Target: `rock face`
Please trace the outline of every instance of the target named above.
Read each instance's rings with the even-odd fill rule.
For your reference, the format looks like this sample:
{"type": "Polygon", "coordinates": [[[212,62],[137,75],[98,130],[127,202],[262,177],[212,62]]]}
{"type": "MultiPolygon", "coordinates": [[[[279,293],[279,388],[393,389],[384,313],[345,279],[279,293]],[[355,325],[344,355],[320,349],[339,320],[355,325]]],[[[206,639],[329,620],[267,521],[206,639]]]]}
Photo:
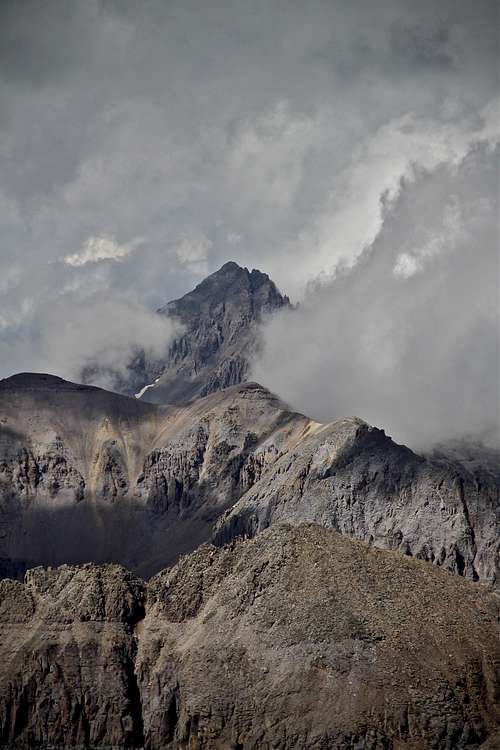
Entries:
{"type": "Polygon", "coordinates": [[[396,444],[381,431],[357,419],[343,419],[313,431],[294,448],[278,459],[265,475],[219,520],[214,539],[221,544],[237,536],[252,536],[276,522],[298,523],[314,522],[379,547],[391,549],[422,559],[474,580],[480,580],[498,588],[500,584],[499,554],[500,516],[498,467],[439,454],[429,457],[419,456],[407,448],[396,444]]]}
{"type": "Polygon", "coordinates": [[[181,552],[189,551],[210,538],[214,521],[264,473],[277,456],[300,440],[310,423],[304,416],[289,413],[277,399],[259,386],[248,384],[200,400],[185,408],[159,407],[98,389],[78,386],[47,375],[23,374],[0,382],[0,558],[4,576],[40,564],[118,561],[149,575],[175,560],[181,552]]]}
{"type": "Polygon", "coordinates": [[[79,386],[45,375],[22,375],[0,382],[0,563],[4,575],[18,575],[31,566],[86,562],[119,562],[145,575],[151,575],[208,539],[220,545],[238,536],[251,536],[277,522],[314,522],[374,545],[418,557],[473,580],[499,587],[498,548],[499,528],[498,473],[477,461],[460,461],[456,455],[419,456],[358,419],[344,419],[325,426],[290,411],[263,387],[249,383],[229,388],[182,407],[160,407],[93,388],[79,386]]]}
{"type": "Polygon", "coordinates": [[[9,748],[143,748],[154,750],[237,748],[245,750],[345,750],[441,750],[496,747],[499,740],[500,650],[499,598],[485,589],[414,559],[374,549],[317,526],[277,526],[253,538],[220,549],[206,544],[145,584],[118,566],[64,566],[56,570],[36,569],[27,573],[23,584],[8,580],[0,581],[0,745],[9,748]]]}
{"type": "Polygon", "coordinates": [[[247,380],[250,361],[259,348],[259,326],[266,317],[291,304],[288,297],[282,295],[267,275],[257,270],[249,271],[230,261],[218,271],[208,277],[192,291],[181,298],[170,302],[158,311],[162,315],[166,315],[181,325],[182,333],[172,342],[166,362],[148,363],[140,356],[134,366],[133,388],[143,400],[156,403],[184,403],[247,380]]]}
{"type": "Polygon", "coordinates": [[[95,388],[76,385],[50,375],[21,374],[0,382],[0,556],[4,573],[41,563],[83,562],[95,559],[115,560],[114,551],[124,543],[123,533],[132,529],[127,510],[120,501],[142,468],[144,455],[158,431],[164,412],[152,406],[95,388]],[[116,537],[109,533],[109,518],[111,510],[116,523],[116,537]]]}
{"type": "Polygon", "coordinates": [[[134,676],[136,647],[133,635],[134,626],[144,615],[144,583],[118,566],[99,567],[87,565],[78,568],[63,566],[55,570],[34,569],[27,572],[24,584],[6,579],[0,582],[1,667],[0,672],[0,745],[4,747],[36,748],[59,747],[106,747],[137,748],[142,746],[141,708],[134,676]]]}

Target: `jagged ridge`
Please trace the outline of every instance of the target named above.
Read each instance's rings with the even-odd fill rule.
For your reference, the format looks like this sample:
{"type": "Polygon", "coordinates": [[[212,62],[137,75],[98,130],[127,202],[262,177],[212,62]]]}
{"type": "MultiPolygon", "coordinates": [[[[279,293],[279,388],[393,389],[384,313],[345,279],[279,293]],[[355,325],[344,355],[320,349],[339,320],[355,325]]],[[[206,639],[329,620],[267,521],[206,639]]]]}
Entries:
{"type": "Polygon", "coordinates": [[[97,389],[62,388],[50,390],[23,387],[15,391],[11,382],[7,390],[0,385],[0,555],[4,575],[22,571],[23,565],[92,561],[119,561],[146,575],[153,573],[210,538],[221,544],[241,535],[249,537],[277,522],[314,522],[374,545],[418,557],[471,579],[498,586],[498,476],[489,466],[439,455],[426,458],[396,444],[381,431],[354,417],[323,426],[289,410],[275,397],[257,384],[244,384],[214,394],[183,408],[159,407],[97,389]]]}

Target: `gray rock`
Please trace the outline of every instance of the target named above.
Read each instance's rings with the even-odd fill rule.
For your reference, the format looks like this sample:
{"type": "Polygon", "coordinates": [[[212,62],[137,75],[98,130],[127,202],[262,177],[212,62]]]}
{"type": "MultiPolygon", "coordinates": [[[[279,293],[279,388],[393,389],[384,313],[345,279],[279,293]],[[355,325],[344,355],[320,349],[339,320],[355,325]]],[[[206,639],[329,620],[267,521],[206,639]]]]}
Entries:
{"type": "Polygon", "coordinates": [[[248,384],[200,400],[185,408],[159,407],[97,389],[65,383],[58,391],[56,378],[22,375],[0,382],[0,553],[6,572],[41,564],[118,561],[146,574],[157,571],[210,538],[214,521],[246,491],[288,445],[298,441],[309,420],[289,413],[277,399],[259,386],[248,384]],[[270,439],[268,450],[262,450],[262,443],[270,439]]]}
{"type": "Polygon", "coordinates": [[[237,542],[221,549],[206,544],[145,584],[118,566],[89,566],[29,571],[24,582],[0,581],[0,744],[12,750],[31,748],[146,748],[150,750],[241,748],[248,750],[343,750],[348,747],[363,750],[441,750],[495,747],[499,740],[500,634],[497,596],[476,585],[419,561],[386,551],[377,550],[317,526],[275,526],[251,540],[237,542]]]}
{"type": "Polygon", "coordinates": [[[313,522],[379,547],[395,550],[427,561],[475,581],[480,580],[497,588],[500,584],[499,556],[500,516],[498,469],[485,463],[458,460],[456,453],[451,459],[442,453],[431,456],[419,456],[404,446],[397,445],[380,430],[354,418],[319,426],[296,447],[278,459],[265,475],[219,520],[214,537],[216,543],[225,543],[236,536],[251,536],[277,522],[298,523],[313,522]]]}
{"type": "Polygon", "coordinates": [[[268,317],[283,307],[291,306],[288,297],[282,295],[267,275],[257,270],[249,270],[229,261],[220,269],[205,279],[195,289],[179,299],[170,302],[158,311],[180,324],[182,332],[171,344],[166,360],[151,363],[141,354],[133,364],[131,380],[126,391],[131,396],[147,385],[152,384],[141,396],[142,400],[157,403],[184,403],[247,380],[250,362],[257,352],[260,345],[259,325],[268,317]]]}
{"type": "Polygon", "coordinates": [[[27,566],[87,562],[119,562],[148,576],[210,539],[221,545],[237,536],[251,536],[277,522],[314,522],[374,545],[417,557],[474,580],[499,587],[498,550],[499,528],[498,471],[491,461],[464,454],[464,447],[426,457],[396,444],[382,432],[353,417],[324,426],[292,411],[262,387],[251,383],[231,387],[182,407],[160,407],[93,388],[76,386],[48,376],[20,376],[0,382],[0,556],[8,575],[27,566]]]}
{"type": "Polygon", "coordinates": [[[118,566],[99,567],[87,565],[80,568],[65,566],[55,570],[34,569],[27,572],[24,584],[7,580],[0,581],[0,746],[11,748],[58,748],[79,747],[102,748],[139,748],[142,744],[142,718],[137,686],[134,677],[135,641],[133,634],[136,624],[144,615],[144,583],[118,566]]]}

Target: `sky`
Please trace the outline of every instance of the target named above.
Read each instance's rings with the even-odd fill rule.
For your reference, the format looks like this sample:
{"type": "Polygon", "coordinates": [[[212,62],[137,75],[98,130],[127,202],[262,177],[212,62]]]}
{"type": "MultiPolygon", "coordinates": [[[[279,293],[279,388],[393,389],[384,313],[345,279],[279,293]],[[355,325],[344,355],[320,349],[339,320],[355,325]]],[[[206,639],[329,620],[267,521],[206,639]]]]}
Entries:
{"type": "Polygon", "coordinates": [[[391,429],[398,438],[419,441],[472,432],[492,434],[498,419],[498,11],[497,0],[349,0],[179,0],[2,0],[0,7],[0,378],[21,370],[43,370],[74,378],[90,360],[123,367],[135,345],[161,356],[174,332],[170,323],[153,314],[161,304],[184,293],[228,260],[265,271],[300,305],[289,320],[274,320],[266,329],[266,351],[254,368],[256,377],[299,409],[324,420],[352,412],[391,429]]]}

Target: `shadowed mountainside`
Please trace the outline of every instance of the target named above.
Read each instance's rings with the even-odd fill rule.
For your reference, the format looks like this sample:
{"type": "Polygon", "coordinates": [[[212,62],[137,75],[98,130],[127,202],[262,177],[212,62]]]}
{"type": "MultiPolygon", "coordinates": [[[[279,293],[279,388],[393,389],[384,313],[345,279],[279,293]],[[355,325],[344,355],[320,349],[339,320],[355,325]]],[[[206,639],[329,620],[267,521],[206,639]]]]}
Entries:
{"type": "Polygon", "coordinates": [[[78,386],[48,375],[24,374],[0,381],[0,553],[5,573],[36,564],[60,564],[64,562],[121,562],[147,575],[174,561],[181,552],[190,551],[211,536],[213,523],[229,505],[251,486],[277,451],[285,450],[299,440],[309,425],[307,418],[287,412],[279,400],[257,385],[245,385],[200,400],[186,408],[155,406],[89,386],[78,386]],[[271,436],[272,451],[258,449],[271,436]]]}

